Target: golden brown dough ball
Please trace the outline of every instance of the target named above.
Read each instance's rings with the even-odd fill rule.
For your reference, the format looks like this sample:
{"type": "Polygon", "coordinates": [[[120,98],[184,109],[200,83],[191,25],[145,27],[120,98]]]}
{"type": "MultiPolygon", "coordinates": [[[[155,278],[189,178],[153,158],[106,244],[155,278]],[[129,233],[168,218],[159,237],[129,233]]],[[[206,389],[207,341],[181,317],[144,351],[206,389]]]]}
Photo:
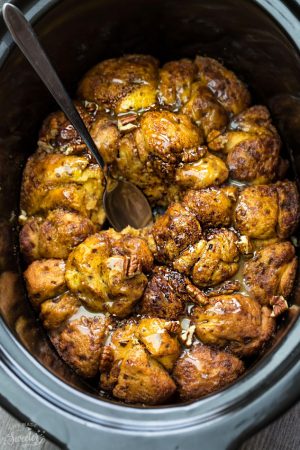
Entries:
{"type": "Polygon", "coordinates": [[[147,286],[141,301],[141,313],[147,315],[172,320],[176,320],[183,312],[186,304],[189,299],[186,289],[186,280],[180,273],[164,266],[159,266],[155,268],[147,286]]]}
{"type": "MultiPolygon", "coordinates": [[[[49,115],[45,120],[41,129],[38,144],[38,152],[55,153],[61,153],[67,155],[79,155],[86,154],[88,158],[92,159],[86,146],[70,122],[62,111],[58,111],[49,115]]],[[[92,137],[99,152],[106,163],[109,164],[114,161],[117,156],[120,136],[119,130],[117,124],[117,120],[103,111],[99,110],[97,104],[86,102],[82,103],[75,101],[74,103],[79,113],[92,137]]]]}
{"type": "Polygon", "coordinates": [[[279,210],[278,217],[277,234],[280,239],[285,239],[292,235],[295,231],[298,225],[300,216],[300,201],[299,194],[296,183],[286,180],[275,183],[275,187],[277,192],[278,200],[278,204],[279,210]]]}
{"type": "Polygon", "coordinates": [[[80,98],[86,100],[97,103],[104,108],[108,108],[117,113],[123,113],[132,110],[141,110],[155,105],[156,101],[156,92],[158,80],[158,64],[157,60],[150,56],[144,55],[129,55],[123,57],[105,60],[101,62],[88,71],[79,84],[78,93],[80,98]]]}
{"type": "Polygon", "coordinates": [[[115,177],[123,177],[137,186],[144,192],[151,204],[156,204],[161,202],[166,204],[168,199],[165,198],[167,191],[167,187],[162,177],[155,173],[154,168],[149,156],[148,150],[145,149],[144,145],[139,144],[136,133],[128,133],[121,138],[120,142],[118,155],[111,168],[112,172],[115,177]]]}
{"type": "Polygon", "coordinates": [[[151,156],[154,167],[161,177],[172,177],[177,164],[183,161],[198,160],[203,151],[201,147],[203,140],[198,127],[184,114],[176,114],[166,110],[164,111],[151,111],[144,113],[141,119],[140,127],[136,132],[137,136],[138,148],[144,148],[151,156]]]}
{"type": "Polygon", "coordinates": [[[49,335],[52,343],[63,360],[68,364],[80,375],[87,378],[91,378],[95,376],[99,369],[99,360],[103,344],[108,330],[109,320],[103,315],[98,315],[94,317],[88,317],[82,316],[68,322],[61,328],[51,330],[49,335]]]}
{"type": "Polygon", "coordinates": [[[167,204],[170,200],[179,198],[180,190],[188,188],[198,189],[223,183],[228,177],[228,170],[224,161],[220,158],[211,154],[206,154],[206,148],[202,146],[202,136],[198,127],[184,114],[177,114],[166,111],[150,111],[143,114],[138,127],[134,131],[124,134],[119,141],[118,154],[111,166],[111,170],[114,176],[123,177],[140,187],[152,203],[167,204]]]}
{"type": "Polygon", "coordinates": [[[176,114],[169,111],[149,111],[142,115],[138,128],[123,135],[119,143],[118,154],[111,166],[112,173],[117,177],[124,177],[142,189],[152,203],[168,204],[168,199],[177,197],[180,189],[175,185],[174,180],[176,169],[181,162],[188,161],[197,161],[207,150],[201,146],[202,137],[198,128],[188,117],[182,114],[176,114]]]}
{"type": "Polygon", "coordinates": [[[144,235],[144,229],[137,230],[129,226],[120,232],[120,233],[111,228],[103,232],[109,239],[113,247],[114,254],[119,255],[133,255],[139,263],[140,267],[146,272],[150,272],[153,266],[153,256],[151,252],[147,241],[144,235]]]}
{"type": "Polygon", "coordinates": [[[223,388],[231,383],[244,372],[244,366],[241,360],[229,353],[201,344],[195,344],[189,351],[185,351],[176,363],[173,375],[178,387],[180,398],[185,401],[197,399],[223,388]]]}
{"type": "Polygon", "coordinates": [[[229,168],[231,177],[237,180],[261,184],[270,182],[276,177],[279,167],[279,155],[281,144],[280,138],[275,128],[272,124],[269,112],[267,108],[263,106],[253,106],[232,119],[227,130],[209,143],[210,149],[218,151],[220,150],[227,154],[227,164],[229,168]]]}
{"type": "Polygon", "coordinates": [[[201,129],[208,142],[225,128],[228,122],[228,115],[225,109],[218,101],[212,92],[199,81],[192,84],[191,91],[191,96],[188,102],[182,107],[181,112],[190,117],[201,129]]]}
{"type": "MultiPolygon", "coordinates": [[[[117,361],[124,358],[129,349],[131,349],[137,344],[143,344],[149,353],[165,366],[170,368],[180,352],[180,346],[177,338],[181,330],[179,322],[166,320],[155,317],[143,317],[139,320],[136,318],[128,320],[124,325],[120,325],[113,333],[107,346],[113,358],[110,358],[110,365],[105,365],[108,370],[111,366],[112,360],[117,361]]],[[[100,365],[103,369],[103,361],[101,357],[100,365]]]]}
{"type": "Polygon", "coordinates": [[[158,261],[167,263],[172,261],[188,246],[199,240],[201,236],[201,227],[194,213],[191,212],[185,208],[179,203],[175,203],[169,207],[165,213],[157,219],[152,228],[152,234],[156,247],[155,256],[158,261]]]}
{"type": "MultiPolygon", "coordinates": [[[[106,263],[111,254],[111,243],[101,234],[94,234],[84,241],[71,252],[68,258],[66,266],[66,281],[69,289],[78,295],[81,300],[93,311],[103,311],[105,303],[109,300],[106,282],[104,278],[104,272],[108,269],[106,263]]],[[[124,260],[120,258],[120,269],[123,269],[124,260]]]]}
{"type": "Polygon", "coordinates": [[[244,279],[250,295],[263,305],[270,304],[273,296],[279,296],[288,297],[291,292],[295,280],[297,265],[297,259],[294,246],[289,242],[283,242],[268,246],[255,254],[253,258],[246,262],[244,269],[244,279]]]}
{"type": "Polygon", "coordinates": [[[159,318],[142,318],[137,327],[137,337],[151,355],[168,370],[172,370],[174,364],[181,352],[181,347],[176,335],[180,333],[180,325],[174,322],[170,322],[159,318]]]}
{"type": "Polygon", "coordinates": [[[232,224],[234,207],[238,196],[238,188],[234,186],[226,186],[224,187],[211,187],[206,189],[194,190],[188,191],[183,198],[182,203],[183,205],[194,213],[201,224],[206,227],[228,226],[232,224]]]}
{"type": "Polygon", "coordinates": [[[24,172],[21,194],[21,210],[25,212],[28,216],[40,213],[52,209],[63,208],[76,211],[89,218],[95,223],[101,225],[105,219],[105,215],[102,204],[102,200],[104,189],[104,178],[103,173],[99,166],[95,164],[91,164],[86,157],[81,156],[54,154],[35,154],[28,159],[24,172]]]}
{"type": "Polygon", "coordinates": [[[41,305],[40,319],[41,319],[45,328],[49,329],[56,328],[60,327],[63,323],[75,314],[78,310],[81,304],[77,296],[69,292],[65,292],[65,293],[57,297],[44,301],[41,305]]]}
{"type": "MultiPolygon", "coordinates": [[[[114,363],[119,361],[125,358],[127,353],[133,349],[136,345],[143,345],[152,356],[164,366],[168,369],[172,369],[174,362],[180,354],[180,345],[177,337],[181,330],[179,323],[175,321],[168,321],[158,318],[148,318],[146,317],[139,320],[135,319],[129,319],[125,325],[119,327],[114,330],[110,339],[104,350],[103,354],[100,359],[100,370],[107,373],[113,368],[114,363]]],[[[108,380],[107,375],[103,379],[108,380]]]]}
{"type": "Polygon", "coordinates": [[[43,301],[56,296],[60,294],[66,290],[65,273],[65,261],[61,259],[48,259],[46,260],[41,260],[35,261],[29,265],[23,274],[26,282],[27,291],[30,299],[34,306],[39,306],[43,301]]]}
{"type": "Polygon", "coordinates": [[[202,189],[211,186],[221,184],[227,180],[229,172],[225,162],[220,158],[212,154],[208,153],[205,156],[194,162],[186,163],[182,164],[177,168],[175,176],[175,182],[184,189],[202,189]]]}
{"type": "Polygon", "coordinates": [[[179,59],[181,60],[167,62],[159,71],[159,76],[158,95],[159,103],[174,108],[178,108],[189,100],[191,93],[192,84],[196,73],[196,69],[194,63],[188,59],[179,59]]]}
{"type": "Polygon", "coordinates": [[[152,266],[152,255],[145,241],[141,238],[127,237],[114,231],[114,239],[110,237],[110,232],[103,232],[89,237],[70,253],[66,266],[66,281],[70,290],[78,295],[83,302],[91,309],[95,311],[108,310],[111,314],[124,317],[131,313],[136,302],[140,299],[147,284],[147,278],[145,274],[152,266]],[[115,238],[118,234],[119,240],[115,238]]]}
{"type": "MultiPolygon", "coordinates": [[[[39,149],[48,153],[60,152],[67,155],[74,154],[80,154],[86,150],[86,147],[78,133],[62,111],[58,111],[50,114],[44,121],[40,131],[38,145],[39,149]]],[[[93,115],[86,109],[82,103],[75,101],[74,104],[86,126],[89,129],[93,120],[93,115]]]]}
{"type": "Polygon", "coordinates": [[[77,213],[65,211],[61,209],[57,209],[49,212],[45,218],[36,216],[27,220],[20,233],[19,237],[21,250],[27,261],[30,262],[36,259],[47,258],[58,258],[67,259],[71,250],[85,239],[89,235],[95,232],[95,226],[88,218],[84,217],[77,213]]]}
{"type": "Polygon", "coordinates": [[[163,365],[171,369],[180,352],[179,345],[176,336],[172,336],[165,329],[171,323],[158,319],[142,319],[140,324],[132,322],[117,330],[113,333],[110,344],[104,348],[100,361],[100,387],[105,390],[112,390],[114,396],[129,403],[160,404],[168,400],[175,391],[176,387],[174,382],[167,372],[163,365]]]}
{"type": "Polygon", "coordinates": [[[256,239],[264,239],[276,237],[276,229],[278,217],[278,199],[276,190],[273,185],[259,185],[257,186],[246,187],[241,193],[238,199],[235,212],[235,226],[240,233],[256,239]]]}
{"type": "Polygon", "coordinates": [[[197,70],[197,78],[201,81],[203,85],[209,88],[213,93],[219,102],[225,109],[230,114],[234,115],[238,114],[249,106],[250,102],[250,95],[246,87],[237,77],[234,73],[226,68],[220,63],[214,59],[206,57],[197,56],[195,59],[195,63],[197,70]]]}
{"type": "Polygon", "coordinates": [[[109,115],[99,111],[95,116],[93,121],[89,129],[89,131],[100,154],[104,160],[106,164],[111,164],[117,157],[120,139],[120,133],[115,119],[109,115]]]}
{"type": "Polygon", "coordinates": [[[122,360],[126,356],[127,352],[134,348],[137,345],[141,344],[137,337],[138,318],[133,318],[120,325],[120,326],[114,329],[109,340],[104,349],[104,353],[100,359],[100,371],[108,372],[113,366],[115,362],[122,360]]]}
{"type": "MultiPolygon", "coordinates": [[[[148,405],[157,405],[167,402],[176,390],[176,385],[166,370],[152,357],[147,352],[143,346],[137,344],[134,348],[130,349],[122,360],[121,363],[114,367],[114,386],[112,392],[115,397],[129,403],[140,403],[148,405]]],[[[101,385],[102,389],[105,386],[101,385]]]]}
{"type": "Polygon", "coordinates": [[[253,239],[271,239],[277,237],[283,239],[288,237],[294,232],[299,220],[299,195],[297,189],[296,184],[290,181],[285,181],[269,185],[262,185],[246,187],[241,193],[238,199],[235,212],[235,226],[239,232],[253,239]]]}
{"type": "Polygon", "coordinates": [[[238,271],[239,263],[239,257],[238,240],[237,236],[233,231],[223,228],[219,229],[212,229],[206,237],[195,244],[190,246],[174,261],[173,265],[176,270],[189,276],[194,284],[200,287],[205,287],[214,286],[232,277],[238,271]]]}
{"type": "Polygon", "coordinates": [[[248,356],[256,352],[261,348],[263,344],[269,340],[275,330],[275,321],[271,316],[271,310],[266,307],[262,307],[253,298],[240,294],[234,294],[230,295],[223,295],[209,298],[207,304],[195,307],[193,311],[193,321],[196,326],[196,334],[201,341],[206,344],[215,345],[229,349],[234,353],[240,356],[248,356]]]}

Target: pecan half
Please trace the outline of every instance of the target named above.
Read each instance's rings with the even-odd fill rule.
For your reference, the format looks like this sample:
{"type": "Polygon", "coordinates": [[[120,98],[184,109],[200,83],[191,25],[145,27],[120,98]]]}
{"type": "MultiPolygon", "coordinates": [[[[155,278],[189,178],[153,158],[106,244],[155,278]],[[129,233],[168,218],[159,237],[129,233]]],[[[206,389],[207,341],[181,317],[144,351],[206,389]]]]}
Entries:
{"type": "Polygon", "coordinates": [[[186,288],[186,290],[189,295],[192,299],[194,301],[201,306],[201,305],[205,305],[208,304],[208,298],[202,291],[192,284],[191,283],[187,283],[186,288]]]}
{"type": "Polygon", "coordinates": [[[283,313],[288,310],[288,304],[284,297],[282,296],[272,296],[271,300],[270,301],[270,305],[271,305],[273,310],[271,314],[271,317],[277,317],[283,313]]]}
{"type": "Polygon", "coordinates": [[[127,113],[118,117],[117,125],[119,130],[124,132],[126,131],[130,131],[135,128],[137,128],[138,124],[137,125],[138,114],[134,112],[131,112],[127,113]]]}
{"type": "Polygon", "coordinates": [[[126,256],[124,258],[124,272],[123,272],[125,277],[130,278],[134,277],[142,272],[142,264],[141,262],[136,255],[130,256],[132,257],[126,256]]]}

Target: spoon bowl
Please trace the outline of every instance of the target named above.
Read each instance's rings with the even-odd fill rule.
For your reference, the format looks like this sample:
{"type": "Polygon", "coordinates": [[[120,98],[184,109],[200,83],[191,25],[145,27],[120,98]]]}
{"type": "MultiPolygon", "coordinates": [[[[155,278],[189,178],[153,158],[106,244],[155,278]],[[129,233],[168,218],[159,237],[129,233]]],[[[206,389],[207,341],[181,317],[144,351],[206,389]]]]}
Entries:
{"type": "Polygon", "coordinates": [[[145,197],[141,191],[133,184],[126,181],[119,181],[115,183],[114,179],[112,184],[106,187],[103,198],[103,203],[107,216],[117,231],[120,231],[129,225],[137,229],[142,228],[152,223],[152,212],[148,202],[145,205],[145,197]],[[128,219],[130,216],[130,224],[128,219]]]}

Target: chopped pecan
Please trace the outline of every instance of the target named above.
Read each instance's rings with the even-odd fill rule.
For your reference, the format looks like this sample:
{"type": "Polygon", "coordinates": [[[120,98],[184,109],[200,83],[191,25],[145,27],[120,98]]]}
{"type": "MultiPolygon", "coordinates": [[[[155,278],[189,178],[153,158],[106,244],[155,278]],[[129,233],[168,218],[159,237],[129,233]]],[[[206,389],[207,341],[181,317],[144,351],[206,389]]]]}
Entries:
{"type": "Polygon", "coordinates": [[[166,321],[164,328],[169,332],[175,334],[179,334],[181,331],[181,327],[178,321],[168,321],[167,323],[166,321]]]}
{"type": "Polygon", "coordinates": [[[271,317],[277,317],[287,310],[288,310],[288,304],[284,297],[282,296],[272,296],[271,300],[270,301],[270,305],[271,305],[273,310],[271,314],[271,317]]]}
{"type": "Polygon", "coordinates": [[[209,297],[212,297],[217,296],[221,294],[230,294],[239,291],[241,288],[241,283],[237,280],[233,281],[229,280],[225,282],[222,285],[217,288],[212,288],[207,291],[206,291],[205,295],[209,297]]]}
{"type": "Polygon", "coordinates": [[[117,123],[119,131],[130,131],[138,126],[137,124],[138,114],[134,112],[130,112],[128,113],[127,113],[118,117],[118,119],[117,123]]]}
{"type": "Polygon", "coordinates": [[[205,305],[208,304],[208,299],[206,295],[199,289],[197,287],[190,283],[187,283],[186,288],[187,292],[189,295],[193,300],[194,301],[201,306],[201,305],[205,305]]]}

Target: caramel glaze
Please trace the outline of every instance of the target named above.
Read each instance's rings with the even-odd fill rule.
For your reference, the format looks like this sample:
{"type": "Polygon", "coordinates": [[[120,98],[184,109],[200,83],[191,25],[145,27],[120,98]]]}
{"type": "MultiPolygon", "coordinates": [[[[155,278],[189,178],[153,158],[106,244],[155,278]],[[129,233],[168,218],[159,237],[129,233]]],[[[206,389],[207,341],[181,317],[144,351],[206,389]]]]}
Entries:
{"type": "MultiPolygon", "coordinates": [[[[92,380],[100,378],[99,393],[129,403],[152,405],[199,398],[232,382],[266,350],[275,334],[274,311],[284,319],[285,303],[292,288],[296,262],[291,256],[278,255],[269,298],[262,306],[252,298],[254,286],[246,283],[244,276],[246,261],[258,259],[271,266],[275,261],[260,257],[264,248],[290,238],[299,219],[298,193],[291,182],[275,183],[276,179],[284,177],[279,153],[281,142],[267,109],[262,106],[250,106],[250,96],[246,87],[234,74],[214,59],[199,56],[193,61],[186,59],[170,62],[159,68],[158,60],[146,55],[130,55],[117,59],[103,61],[89,71],[80,83],[75,104],[106,163],[111,176],[128,179],[142,189],[153,207],[155,227],[144,230],[126,230],[120,234],[108,229],[99,195],[99,186],[103,186],[102,174],[95,173],[93,162],[80,138],[61,112],[51,114],[43,123],[36,153],[27,162],[22,185],[20,222],[23,227],[20,236],[21,248],[28,262],[33,262],[24,274],[29,294],[59,354],[77,373],[92,380]],[[66,265],[67,283],[56,288],[56,278],[39,279],[39,258],[58,258],[50,245],[45,246],[43,240],[54,240],[57,248],[61,239],[71,249],[82,248],[70,265],[70,254],[66,265]],[[243,223],[243,208],[255,210],[260,194],[255,188],[267,184],[268,208],[258,211],[260,220],[267,223],[267,236],[252,236],[251,225],[243,223]],[[93,253],[86,253],[85,242],[90,242],[103,253],[103,259],[92,263],[93,253]],[[205,207],[205,198],[221,204],[226,217],[216,214],[211,204],[205,207]],[[65,219],[64,211],[72,211],[77,222],[77,230],[65,219]],[[187,192],[207,190],[207,196],[200,199],[186,196],[187,192]],[[56,234],[52,217],[60,217],[63,230],[56,234]],[[241,205],[240,195],[249,185],[253,187],[241,205]],[[168,300],[177,302],[175,309],[168,311],[168,300]],[[164,301],[164,311],[157,309],[156,301],[164,301]],[[81,274],[80,264],[87,269],[85,279],[81,274]],[[68,162],[58,160],[57,154],[69,158],[68,162]],[[95,280],[88,270],[95,266],[95,280]],[[116,271],[114,280],[109,278],[112,270],[116,271]],[[249,235],[242,234],[240,229],[249,230],[249,235]],[[187,247],[191,253],[182,258],[187,247]],[[102,300],[103,291],[107,293],[106,301],[102,300]],[[51,209],[59,212],[49,215],[51,209]]],[[[47,274],[47,259],[43,263],[43,271],[47,274]]]]}

